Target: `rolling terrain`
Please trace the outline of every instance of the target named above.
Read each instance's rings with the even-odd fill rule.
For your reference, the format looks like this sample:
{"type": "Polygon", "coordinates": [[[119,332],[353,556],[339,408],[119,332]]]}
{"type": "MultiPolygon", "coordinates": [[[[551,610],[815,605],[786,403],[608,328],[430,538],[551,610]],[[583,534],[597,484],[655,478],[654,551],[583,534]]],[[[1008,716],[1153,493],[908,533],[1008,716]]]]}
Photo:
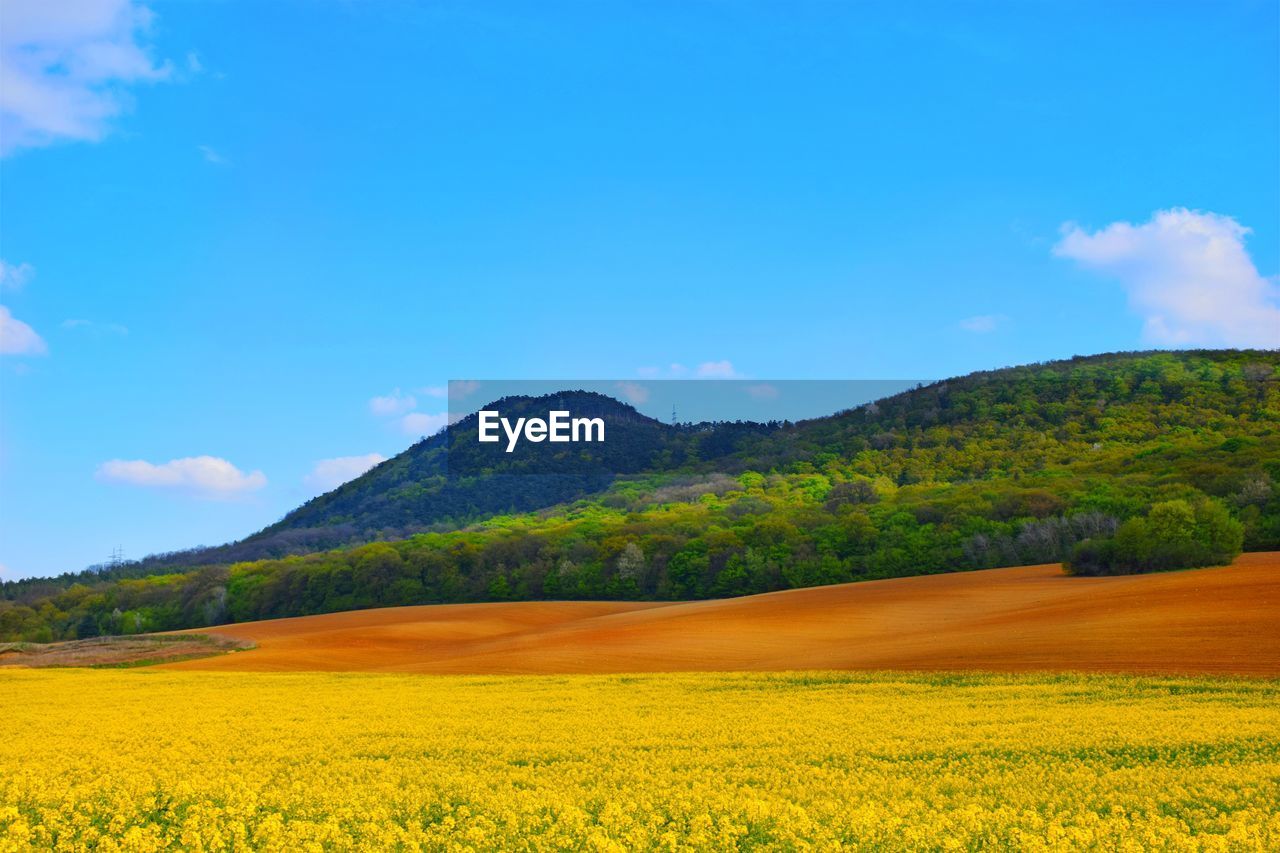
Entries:
{"type": "Polygon", "coordinates": [[[610,419],[610,441],[565,457],[498,451],[489,459],[461,421],[238,543],[92,568],[55,577],[0,582],[0,642],[48,644],[111,635],[136,635],[378,608],[490,603],[604,601],[690,602],[848,583],[1070,561],[1076,573],[1115,574],[1225,564],[1242,551],[1280,550],[1280,353],[1257,351],[1189,351],[1109,354],[976,373],[909,390],[866,405],[801,423],[664,425],[609,397],[572,393],[501,400],[502,410],[542,417],[553,404],[610,419]]]}
{"type": "Polygon", "coordinates": [[[228,625],[207,631],[257,644],[253,651],[168,665],[172,669],[216,671],[361,671],[474,674],[841,669],[852,670],[900,670],[1079,671],[1280,676],[1280,552],[1244,554],[1232,566],[1161,574],[1100,578],[1067,577],[1056,564],[904,578],[794,590],[729,599],[688,602],[518,602],[398,607],[228,625]]]}

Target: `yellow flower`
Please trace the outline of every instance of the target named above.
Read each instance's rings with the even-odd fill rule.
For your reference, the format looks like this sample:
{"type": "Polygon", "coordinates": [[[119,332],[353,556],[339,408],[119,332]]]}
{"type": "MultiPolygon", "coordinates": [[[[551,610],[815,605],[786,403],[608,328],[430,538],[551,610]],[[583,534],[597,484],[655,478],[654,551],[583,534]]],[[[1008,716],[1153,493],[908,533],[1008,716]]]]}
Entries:
{"type": "Polygon", "coordinates": [[[452,677],[326,674],[215,674],[148,671],[1,671],[0,703],[9,737],[0,738],[0,852],[53,848],[68,850],[621,850],[784,849],[1253,850],[1280,849],[1280,682],[1075,676],[947,676],[831,673],[533,677],[452,677]]]}

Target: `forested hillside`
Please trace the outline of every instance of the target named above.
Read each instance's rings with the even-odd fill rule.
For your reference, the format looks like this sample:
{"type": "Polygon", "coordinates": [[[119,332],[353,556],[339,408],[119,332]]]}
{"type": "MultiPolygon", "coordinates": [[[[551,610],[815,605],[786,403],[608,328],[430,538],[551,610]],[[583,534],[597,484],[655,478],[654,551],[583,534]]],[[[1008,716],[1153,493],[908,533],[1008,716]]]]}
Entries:
{"type": "Polygon", "coordinates": [[[575,445],[571,451],[554,452],[550,445],[520,443],[510,453],[500,444],[482,444],[475,441],[477,416],[473,414],[330,493],[315,498],[247,541],[270,541],[286,531],[305,531],[342,526],[358,536],[380,533],[417,532],[426,527],[451,528],[492,515],[547,507],[607,489],[617,474],[686,469],[724,458],[746,438],[767,435],[777,430],[778,424],[665,424],[637,412],[633,407],[598,393],[570,390],[545,397],[507,397],[486,405],[513,420],[522,417],[546,418],[552,409],[571,411],[575,417],[606,417],[609,427],[607,442],[575,445]]]}
{"type": "Polygon", "coordinates": [[[496,515],[541,509],[605,491],[619,474],[668,471],[704,471],[741,465],[729,455],[749,440],[779,431],[781,423],[665,424],[641,414],[632,407],[599,393],[570,390],[542,398],[508,397],[489,403],[510,417],[546,417],[551,409],[566,409],[581,417],[606,416],[609,424],[608,442],[576,447],[574,452],[551,455],[537,445],[522,444],[509,454],[499,446],[475,443],[476,415],[467,416],[447,430],[425,438],[357,478],[311,500],[263,530],[235,543],[150,556],[124,565],[95,567],[92,571],[66,576],[70,581],[147,576],[161,571],[313,552],[372,541],[402,539],[418,533],[451,530],[496,515]]]}
{"type": "MultiPolygon", "coordinates": [[[[296,545],[330,528],[356,539],[380,533],[395,540],[256,561],[217,560],[193,570],[138,578],[88,576],[5,584],[0,605],[0,640],[81,637],[397,604],[538,598],[699,598],[857,580],[1078,558],[1082,570],[1146,570],[1215,560],[1238,549],[1280,549],[1280,396],[1276,352],[1199,351],[1108,355],[981,373],[934,384],[827,418],[795,424],[669,427],[635,414],[634,427],[604,458],[591,457],[567,479],[541,482],[520,457],[453,478],[440,467],[446,434],[423,442],[350,484],[303,507],[249,543],[293,533],[296,545]],[[416,527],[431,530],[402,538],[395,534],[416,527]]],[[[545,410],[555,400],[525,400],[516,404],[545,410]]],[[[574,403],[623,407],[602,397],[574,403]]]]}

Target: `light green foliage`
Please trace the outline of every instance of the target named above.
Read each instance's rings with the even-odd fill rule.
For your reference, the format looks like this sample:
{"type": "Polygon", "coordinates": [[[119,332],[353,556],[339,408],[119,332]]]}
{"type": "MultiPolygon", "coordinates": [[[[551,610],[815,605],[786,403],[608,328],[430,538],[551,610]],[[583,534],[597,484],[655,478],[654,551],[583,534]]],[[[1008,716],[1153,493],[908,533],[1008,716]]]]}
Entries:
{"type": "MultiPolygon", "coordinates": [[[[123,572],[0,585],[0,641],[66,639],[135,630],[157,630],[384,605],[512,599],[616,598],[672,599],[744,594],[801,586],[1070,559],[1080,573],[1143,571],[1223,563],[1244,549],[1280,549],[1280,392],[1274,379],[1277,353],[1211,351],[1103,356],[980,374],[931,385],[840,415],[765,432],[739,431],[728,455],[620,477],[601,493],[536,512],[490,514],[486,519],[405,537],[377,527],[362,531],[370,544],[130,578],[123,572]]],[[[397,486],[360,504],[396,506],[411,485],[404,462],[391,460],[397,486]]],[[[337,496],[354,507],[358,496],[337,496]]]]}

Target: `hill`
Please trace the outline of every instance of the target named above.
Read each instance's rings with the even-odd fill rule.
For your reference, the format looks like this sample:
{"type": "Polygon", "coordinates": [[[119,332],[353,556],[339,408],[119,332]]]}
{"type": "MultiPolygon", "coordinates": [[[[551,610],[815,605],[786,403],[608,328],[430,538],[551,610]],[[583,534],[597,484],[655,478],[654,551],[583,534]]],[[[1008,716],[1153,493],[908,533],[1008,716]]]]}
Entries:
{"type": "Polygon", "coordinates": [[[1087,671],[1280,676],[1280,553],[1246,555],[1231,567],[1119,578],[1068,578],[1054,565],[991,570],[787,591],[725,600],[667,604],[627,602],[536,602],[392,608],[241,624],[211,630],[217,635],[257,644],[253,651],[168,665],[176,669],[259,671],[363,671],[484,674],[839,669],[1032,671],[1087,671]]]}
{"type": "MultiPolygon", "coordinates": [[[[819,468],[834,460],[861,460],[860,470],[869,478],[884,476],[899,486],[922,482],[947,483],[1021,476],[1061,463],[1108,474],[1117,460],[1093,447],[1215,429],[1230,437],[1244,424],[1228,424],[1230,418],[1261,418],[1276,426],[1276,382],[1280,356],[1273,352],[1199,351],[1180,353],[1121,353],[982,372],[925,386],[867,405],[797,424],[665,424],[637,413],[633,407],[599,394],[571,390],[539,398],[505,398],[488,405],[516,416],[545,417],[552,408],[569,408],[576,414],[609,417],[610,440],[571,457],[551,459],[535,445],[520,445],[512,455],[474,441],[474,414],[335,490],[314,499],[238,545],[251,551],[231,559],[255,559],[456,528],[491,516],[539,510],[603,492],[622,475],[673,473],[698,474],[800,470],[806,464],[819,468]]],[[[1177,458],[1176,441],[1150,447],[1154,463],[1182,467],[1192,460],[1177,458]]],[[[1227,452],[1252,458],[1254,448],[1241,446],[1227,452]]]]}
{"type": "MultiPolygon", "coordinates": [[[[407,604],[545,599],[679,600],[730,596],[861,580],[1059,561],[1070,558],[1079,543],[1105,541],[1160,505],[1160,519],[1187,519],[1187,530],[1146,525],[1164,536],[1193,535],[1198,518],[1216,519],[1226,545],[1209,554],[1280,549],[1280,396],[1276,352],[1207,351],[1105,355],[975,374],[920,388],[829,417],[793,424],[666,427],[604,397],[574,401],[631,419],[621,441],[565,470],[532,470],[530,458],[497,456],[439,474],[443,442],[458,441],[467,425],[424,442],[226,552],[200,552],[174,561],[0,586],[0,640],[44,641],[407,604]],[[307,536],[343,535],[357,517],[356,541],[385,536],[389,541],[308,553],[307,536]],[[293,548],[302,554],[232,563],[237,547],[293,548]],[[436,527],[402,539],[403,528],[375,525],[413,518],[436,527]],[[493,506],[537,504],[567,495],[563,501],[531,511],[495,512],[493,506]],[[472,522],[439,517],[455,498],[472,522]],[[189,569],[191,559],[213,563],[189,569]]],[[[552,407],[554,398],[504,401],[532,413],[552,407]]]]}
{"type": "Polygon", "coordinates": [[[617,475],[676,470],[725,458],[747,437],[765,435],[779,428],[779,424],[666,424],[639,413],[631,406],[602,394],[568,389],[555,395],[506,397],[485,405],[511,418],[547,418],[551,409],[568,410],[578,417],[608,419],[608,441],[575,446],[572,453],[548,454],[546,445],[522,443],[509,452],[502,446],[475,442],[478,415],[471,414],[352,481],[310,501],[275,524],[248,538],[246,542],[289,541],[286,535],[342,528],[345,536],[395,538],[431,528],[450,529],[488,516],[546,508],[605,490],[617,475]]]}
{"type": "Polygon", "coordinates": [[[745,422],[666,424],[641,414],[632,406],[598,393],[569,389],[541,397],[506,397],[490,402],[485,408],[498,408],[509,417],[547,417],[551,409],[566,409],[581,417],[605,417],[609,423],[609,441],[553,457],[526,443],[507,454],[500,447],[475,443],[477,415],[468,415],[446,429],[426,437],[362,475],[304,503],[277,522],[235,543],[154,555],[118,566],[101,566],[66,576],[71,582],[101,578],[144,577],[161,571],[314,552],[371,541],[402,539],[418,533],[451,530],[492,516],[542,509],[604,492],[619,475],[740,468],[743,463],[730,457],[751,439],[777,432],[783,424],[745,422]]]}

